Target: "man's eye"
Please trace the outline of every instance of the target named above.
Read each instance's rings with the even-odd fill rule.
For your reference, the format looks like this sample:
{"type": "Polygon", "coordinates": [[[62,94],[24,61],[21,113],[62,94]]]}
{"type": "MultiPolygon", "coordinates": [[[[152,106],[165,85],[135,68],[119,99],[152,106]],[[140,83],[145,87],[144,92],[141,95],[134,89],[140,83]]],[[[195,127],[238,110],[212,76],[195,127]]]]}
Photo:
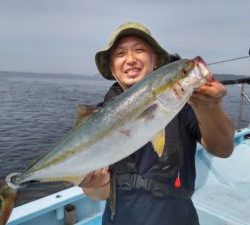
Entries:
{"type": "Polygon", "coordinates": [[[115,56],[120,57],[124,56],[124,52],[117,52],[116,51],[115,56]]]}
{"type": "Polygon", "coordinates": [[[142,48],[137,48],[136,51],[138,53],[140,53],[144,51],[144,49],[142,48]]]}

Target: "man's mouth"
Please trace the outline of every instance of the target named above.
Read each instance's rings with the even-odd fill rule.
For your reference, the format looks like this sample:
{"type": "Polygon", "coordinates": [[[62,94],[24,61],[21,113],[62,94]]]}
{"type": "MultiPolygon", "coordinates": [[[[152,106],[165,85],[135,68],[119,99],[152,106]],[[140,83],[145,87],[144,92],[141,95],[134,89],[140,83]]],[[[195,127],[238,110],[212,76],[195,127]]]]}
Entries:
{"type": "Polygon", "coordinates": [[[125,72],[129,77],[133,77],[138,75],[141,69],[139,68],[129,68],[131,69],[127,69],[125,72]]]}

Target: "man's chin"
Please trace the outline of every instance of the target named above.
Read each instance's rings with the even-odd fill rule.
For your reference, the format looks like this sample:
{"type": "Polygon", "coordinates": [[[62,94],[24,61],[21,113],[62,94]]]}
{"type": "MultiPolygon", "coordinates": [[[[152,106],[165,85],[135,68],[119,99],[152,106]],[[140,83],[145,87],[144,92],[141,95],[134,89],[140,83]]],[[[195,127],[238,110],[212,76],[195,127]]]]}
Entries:
{"type": "Polygon", "coordinates": [[[128,85],[126,86],[130,87],[139,82],[141,79],[134,79],[126,84],[128,85]]]}
{"type": "Polygon", "coordinates": [[[127,79],[125,83],[126,83],[126,87],[128,88],[139,82],[145,78],[143,77],[137,77],[139,76],[135,77],[131,78],[131,77],[127,79]]]}

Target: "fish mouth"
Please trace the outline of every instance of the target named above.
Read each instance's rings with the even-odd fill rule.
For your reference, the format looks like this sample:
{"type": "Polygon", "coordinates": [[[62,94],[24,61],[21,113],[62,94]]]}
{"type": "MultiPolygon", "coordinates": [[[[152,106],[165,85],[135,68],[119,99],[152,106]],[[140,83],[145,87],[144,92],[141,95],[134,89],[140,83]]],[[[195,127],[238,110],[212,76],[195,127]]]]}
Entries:
{"type": "Polygon", "coordinates": [[[6,181],[4,181],[0,180],[0,225],[5,225],[7,222],[10,216],[17,198],[18,192],[17,194],[17,189],[15,189],[9,186],[6,181]]]}
{"type": "Polygon", "coordinates": [[[22,183],[18,182],[18,179],[21,177],[22,173],[16,172],[14,173],[12,173],[6,176],[6,182],[8,185],[10,187],[14,189],[18,189],[26,187],[27,185],[26,183],[22,183]]]}
{"type": "Polygon", "coordinates": [[[203,59],[202,57],[198,56],[191,60],[192,61],[193,61],[198,68],[202,71],[203,77],[205,80],[209,82],[209,80],[210,82],[213,76],[212,73],[208,70],[207,65],[207,64],[203,59]]]}
{"type": "Polygon", "coordinates": [[[196,63],[198,65],[202,64],[206,66],[207,65],[205,61],[204,61],[202,57],[198,56],[193,59],[191,60],[195,62],[193,63],[196,63]]]}
{"type": "Polygon", "coordinates": [[[1,195],[0,197],[0,217],[2,215],[3,207],[3,199],[1,195]]]}

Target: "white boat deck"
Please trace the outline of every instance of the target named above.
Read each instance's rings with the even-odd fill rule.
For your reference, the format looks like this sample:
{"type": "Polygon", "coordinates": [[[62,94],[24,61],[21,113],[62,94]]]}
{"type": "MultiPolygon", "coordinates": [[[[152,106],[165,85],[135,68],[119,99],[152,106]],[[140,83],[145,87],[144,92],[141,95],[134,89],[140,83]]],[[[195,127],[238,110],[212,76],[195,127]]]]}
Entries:
{"type": "MultiPolygon", "coordinates": [[[[235,149],[233,155],[227,159],[216,158],[211,155],[198,145],[196,157],[196,170],[197,174],[196,185],[196,189],[193,200],[199,215],[201,225],[250,225],[250,138],[250,129],[247,128],[235,133],[235,149]]],[[[65,217],[64,210],[66,205],[73,204],[76,209],[77,225],[100,225],[104,202],[93,201],[85,197],[81,189],[77,187],[73,187],[68,189],[46,197],[21,206],[14,209],[9,221],[7,225],[63,225],[65,217]]]]}
{"type": "Polygon", "coordinates": [[[250,225],[250,139],[244,138],[245,135],[250,133],[250,129],[244,129],[235,134],[235,148],[231,157],[227,159],[223,159],[216,157],[214,157],[200,148],[197,153],[196,163],[197,169],[196,190],[193,197],[193,201],[197,209],[199,216],[201,225],[220,225],[224,224],[231,225],[250,225]]]}

